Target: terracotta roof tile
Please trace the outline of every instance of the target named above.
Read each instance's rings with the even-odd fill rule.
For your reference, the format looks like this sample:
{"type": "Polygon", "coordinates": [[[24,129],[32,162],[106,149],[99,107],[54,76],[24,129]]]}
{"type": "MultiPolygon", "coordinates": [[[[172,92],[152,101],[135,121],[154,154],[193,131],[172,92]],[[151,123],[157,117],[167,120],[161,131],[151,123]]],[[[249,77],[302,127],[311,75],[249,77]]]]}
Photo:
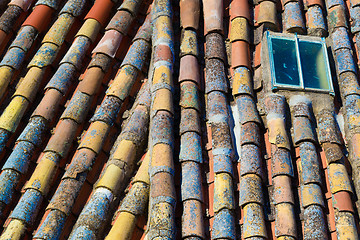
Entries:
{"type": "Polygon", "coordinates": [[[46,5],[37,5],[27,19],[26,19],[22,25],[23,26],[29,26],[27,25],[34,27],[37,31],[41,32],[45,31],[47,27],[48,27],[50,22],[44,20],[51,18],[52,13],[54,10],[54,9],[46,5]]]}
{"type": "Polygon", "coordinates": [[[198,0],[183,0],[181,1],[180,2],[180,17],[181,25],[184,29],[191,28],[197,30],[199,25],[200,17],[200,4],[198,0]]]}
{"type": "Polygon", "coordinates": [[[211,0],[203,3],[204,18],[205,34],[207,34],[211,32],[223,32],[223,1],[217,1],[211,0]]]}
{"type": "Polygon", "coordinates": [[[244,0],[240,0],[242,1],[232,1],[230,6],[230,10],[231,20],[237,17],[243,17],[249,20],[250,22],[250,12],[249,5],[248,1],[244,0]]]}
{"type": "Polygon", "coordinates": [[[259,24],[263,24],[271,29],[275,29],[274,30],[278,29],[278,21],[276,16],[277,14],[276,4],[274,2],[270,1],[263,1],[259,3],[258,14],[256,19],[256,23],[259,24]]]}
{"type": "Polygon", "coordinates": [[[94,5],[93,6],[84,19],[88,19],[92,18],[96,20],[103,26],[106,24],[109,17],[107,13],[107,12],[111,11],[112,8],[114,4],[112,1],[108,0],[105,0],[101,1],[95,1],[94,5]]]}
{"type": "Polygon", "coordinates": [[[305,26],[302,12],[300,6],[301,5],[297,2],[288,2],[284,7],[283,20],[284,26],[284,30],[287,32],[296,33],[294,32],[301,34],[305,32],[305,26]]]}
{"type": "Polygon", "coordinates": [[[0,21],[0,26],[1,30],[7,33],[9,33],[14,25],[17,19],[24,10],[23,11],[22,7],[15,5],[9,5],[8,7],[2,15],[1,14],[0,21]]]}

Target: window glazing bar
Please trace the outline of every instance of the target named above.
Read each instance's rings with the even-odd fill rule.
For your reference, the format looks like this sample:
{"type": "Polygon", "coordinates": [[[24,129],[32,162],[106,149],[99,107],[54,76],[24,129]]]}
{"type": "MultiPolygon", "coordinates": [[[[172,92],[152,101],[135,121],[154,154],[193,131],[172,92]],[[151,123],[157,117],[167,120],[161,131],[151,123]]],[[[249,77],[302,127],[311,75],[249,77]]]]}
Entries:
{"type": "Polygon", "coordinates": [[[299,41],[298,36],[297,38],[297,33],[294,34],[295,38],[296,54],[298,64],[299,68],[298,70],[299,74],[300,85],[301,89],[304,89],[304,82],[303,78],[302,67],[300,58],[299,41]]]}

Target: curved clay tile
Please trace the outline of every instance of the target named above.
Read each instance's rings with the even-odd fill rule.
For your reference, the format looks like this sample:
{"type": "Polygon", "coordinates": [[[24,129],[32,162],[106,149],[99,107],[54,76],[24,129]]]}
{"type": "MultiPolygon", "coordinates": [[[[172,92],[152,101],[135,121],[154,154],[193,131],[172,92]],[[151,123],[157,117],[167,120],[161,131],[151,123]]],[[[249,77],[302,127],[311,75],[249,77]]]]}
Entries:
{"type": "Polygon", "coordinates": [[[223,31],[223,1],[221,0],[209,0],[203,2],[204,22],[204,29],[205,35],[211,32],[218,32],[222,33],[223,31]]]}
{"type": "Polygon", "coordinates": [[[7,5],[15,5],[20,7],[24,11],[28,11],[33,2],[33,0],[11,0],[9,4],[7,5]]]}
{"type": "Polygon", "coordinates": [[[0,21],[0,29],[7,33],[8,33],[12,30],[15,30],[14,27],[15,24],[20,15],[23,11],[21,7],[14,5],[10,5],[2,15],[1,14],[0,21]]]}
{"type": "Polygon", "coordinates": [[[112,1],[108,0],[105,0],[101,1],[95,1],[94,5],[93,6],[85,17],[84,20],[92,18],[96,20],[104,27],[108,21],[109,16],[108,12],[110,12],[114,5],[114,4],[112,1]]]}
{"type": "Polygon", "coordinates": [[[184,29],[191,28],[195,30],[199,30],[198,29],[200,17],[200,1],[198,0],[181,0],[180,3],[180,17],[181,25],[184,29]]]}
{"type": "Polygon", "coordinates": [[[326,26],[322,8],[318,5],[314,5],[310,7],[306,13],[307,15],[307,22],[308,34],[314,36],[325,37],[327,33],[327,28],[326,26]]]}
{"type": "Polygon", "coordinates": [[[230,6],[230,10],[231,22],[234,18],[238,17],[242,17],[245,18],[249,21],[251,20],[250,17],[250,13],[249,2],[246,0],[236,0],[232,1],[230,6]]]}
{"type": "Polygon", "coordinates": [[[45,20],[52,18],[51,17],[52,13],[54,9],[46,5],[37,5],[29,16],[24,22],[22,25],[23,26],[33,26],[37,31],[42,32],[49,26],[50,22],[45,20]]]}

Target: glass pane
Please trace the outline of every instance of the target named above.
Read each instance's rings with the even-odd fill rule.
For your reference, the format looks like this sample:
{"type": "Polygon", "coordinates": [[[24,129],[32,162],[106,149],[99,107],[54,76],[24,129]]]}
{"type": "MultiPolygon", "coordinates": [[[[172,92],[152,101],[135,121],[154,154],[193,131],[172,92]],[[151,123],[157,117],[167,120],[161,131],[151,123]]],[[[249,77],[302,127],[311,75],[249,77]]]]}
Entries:
{"type": "Polygon", "coordinates": [[[308,42],[304,41],[299,41],[299,46],[300,56],[302,67],[302,71],[304,82],[304,87],[307,88],[321,89],[326,90],[330,90],[330,88],[326,68],[327,70],[327,65],[325,61],[325,55],[324,57],[323,47],[321,43],[308,42]]]}
{"type": "Polygon", "coordinates": [[[276,80],[274,81],[278,84],[282,84],[296,86],[300,86],[297,58],[296,57],[296,46],[294,40],[283,39],[273,38],[271,40],[272,44],[272,48],[274,61],[275,73],[276,80]]]}

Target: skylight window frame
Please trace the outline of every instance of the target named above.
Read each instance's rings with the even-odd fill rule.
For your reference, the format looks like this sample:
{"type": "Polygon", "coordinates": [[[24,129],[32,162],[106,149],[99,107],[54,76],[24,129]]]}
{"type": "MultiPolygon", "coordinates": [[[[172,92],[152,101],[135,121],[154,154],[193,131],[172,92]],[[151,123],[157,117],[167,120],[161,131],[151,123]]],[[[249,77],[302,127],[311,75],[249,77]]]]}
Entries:
{"type": "Polygon", "coordinates": [[[319,41],[315,40],[314,37],[308,38],[304,36],[299,37],[296,33],[294,34],[271,34],[268,30],[266,33],[268,49],[271,77],[271,86],[272,90],[282,89],[295,90],[309,91],[327,93],[334,95],[334,91],[331,73],[330,68],[329,60],[325,38],[319,38],[319,41]],[[304,85],[304,80],[301,61],[299,45],[299,41],[304,42],[312,43],[321,44],[325,65],[325,68],[329,89],[325,89],[306,87],[304,85]],[[272,44],[272,39],[280,39],[294,41],[295,43],[295,51],[297,62],[300,85],[298,86],[288,84],[276,83],[275,63],[272,44]]]}

